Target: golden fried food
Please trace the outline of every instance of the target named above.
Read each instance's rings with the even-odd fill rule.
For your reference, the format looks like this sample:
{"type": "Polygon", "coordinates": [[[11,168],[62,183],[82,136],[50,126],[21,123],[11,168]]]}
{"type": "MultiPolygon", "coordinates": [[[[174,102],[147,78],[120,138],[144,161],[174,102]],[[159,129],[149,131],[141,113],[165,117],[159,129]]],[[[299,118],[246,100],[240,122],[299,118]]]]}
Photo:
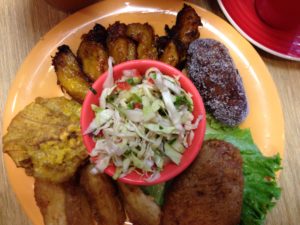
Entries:
{"type": "Polygon", "coordinates": [[[121,23],[118,21],[116,21],[116,22],[110,25],[109,26],[107,30],[108,34],[108,39],[110,39],[109,42],[111,39],[115,39],[119,37],[126,37],[127,25],[123,23],[121,23]]]}
{"type": "Polygon", "coordinates": [[[137,52],[136,45],[133,40],[132,40],[126,36],[126,33],[127,27],[124,23],[116,22],[115,23],[109,26],[107,30],[108,32],[107,44],[108,48],[109,55],[113,57],[115,62],[115,64],[117,64],[131,60],[133,60],[137,58],[137,52]]]}
{"type": "Polygon", "coordinates": [[[163,209],[162,225],[189,225],[194,224],[217,225],[235,225],[239,224],[242,205],[243,193],[243,185],[242,158],[239,150],[229,143],[223,141],[213,140],[205,142],[198,156],[191,166],[175,179],[166,195],[165,202],[163,209]]]}
{"type": "Polygon", "coordinates": [[[81,103],[83,102],[86,95],[90,88],[90,84],[86,80],[84,73],[83,73],[75,56],[67,45],[63,45],[58,47],[58,51],[54,57],[52,61],[53,66],[54,66],[57,77],[57,81],[59,86],[64,90],[75,100],[81,103]]]}
{"type": "Polygon", "coordinates": [[[158,41],[159,56],[159,60],[172,66],[175,67],[177,66],[180,60],[180,55],[174,40],[170,39],[166,37],[160,37],[158,41]]]}
{"type": "Polygon", "coordinates": [[[102,74],[107,70],[108,66],[108,54],[105,47],[106,41],[107,33],[105,28],[99,24],[96,24],[92,30],[82,36],[82,40],[79,47],[77,52],[77,56],[79,61],[82,66],[83,71],[90,79],[90,80],[94,81],[102,74]]]}
{"type": "Polygon", "coordinates": [[[80,131],[80,125],[79,123],[81,106],[77,102],[61,97],[47,99],[38,98],[32,103],[25,107],[22,111],[17,114],[9,125],[7,134],[3,138],[3,151],[9,155],[18,167],[23,167],[28,175],[44,180],[55,182],[62,182],[67,180],[72,177],[79,166],[88,156],[87,152],[82,142],[82,137],[80,131]]]}
{"type": "Polygon", "coordinates": [[[88,203],[87,198],[84,192],[79,185],[74,182],[69,182],[61,184],[56,184],[49,182],[37,179],[35,180],[34,193],[35,199],[40,210],[42,214],[45,225],[93,225],[94,223],[93,218],[92,211],[88,203]]]}
{"type": "Polygon", "coordinates": [[[54,184],[50,182],[44,181],[35,178],[34,190],[34,194],[36,202],[42,214],[45,225],[68,225],[67,221],[65,199],[66,194],[61,184],[54,184]]]}
{"type": "Polygon", "coordinates": [[[153,60],[157,59],[157,54],[158,56],[157,50],[155,44],[155,36],[154,31],[152,26],[147,23],[143,24],[139,23],[132,23],[127,26],[126,34],[138,43],[137,51],[138,59],[153,59],[153,60]]]}
{"type": "Polygon", "coordinates": [[[160,223],[161,211],[159,206],[154,202],[153,198],[147,195],[137,186],[129,185],[118,182],[118,186],[121,193],[122,200],[130,221],[135,225],[159,225],[160,223]]]}
{"type": "Polygon", "coordinates": [[[200,18],[194,9],[190,6],[184,3],[184,7],[178,12],[176,19],[176,24],[170,29],[167,25],[166,28],[166,33],[167,31],[169,37],[173,39],[179,40],[184,46],[185,49],[187,49],[190,43],[195,40],[199,38],[200,34],[198,28],[202,24],[200,18]]]}
{"type": "Polygon", "coordinates": [[[92,205],[94,214],[99,225],[123,225],[126,218],[124,210],[118,196],[117,189],[114,185],[112,179],[108,175],[104,174],[100,174],[94,175],[89,172],[92,168],[92,164],[82,169],[81,174],[80,183],[86,192],[90,203],[92,205]]]}
{"type": "Polygon", "coordinates": [[[109,42],[108,47],[109,51],[109,55],[113,57],[115,64],[117,64],[131,60],[137,59],[136,58],[136,47],[135,43],[131,40],[125,37],[119,37],[109,42]]]}

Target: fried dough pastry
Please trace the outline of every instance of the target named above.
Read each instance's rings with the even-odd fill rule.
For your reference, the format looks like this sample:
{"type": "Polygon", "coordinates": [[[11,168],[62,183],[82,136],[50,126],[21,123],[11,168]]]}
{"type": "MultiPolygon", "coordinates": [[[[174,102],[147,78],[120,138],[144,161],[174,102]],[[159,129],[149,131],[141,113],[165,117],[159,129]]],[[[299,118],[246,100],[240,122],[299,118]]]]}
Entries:
{"type": "Polygon", "coordinates": [[[147,195],[137,186],[129,185],[118,182],[118,186],[121,193],[122,200],[130,221],[135,225],[159,225],[160,223],[161,211],[159,206],[154,202],[153,198],[147,195]]]}
{"type": "Polygon", "coordinates": [[[36,178],[53,182],[62,182],[67,180],[72,177],[79,166],[88,156],[87,152],[82,142],[82,137],[80,131],[80,125],[79,123],[81,106],[77,102],[61,97],[47,99],[38,98],[32,103],[27,106],[14,117],[8,128],[8,132],[3,138],[3,151],[8,154],[14,161],[17,166],[25,168],[27,174],[36,178]]]}
{"type": "Polygon", "coordinates": [[[183,45],[185,49],[187,49],[190,43],[195,40],[199,38],[200,34],[198,28],[202,24],[200,18],[194,9],[190,6],[184,3],[184,7],[178,12],[176,19],[176,24],[170,29],[166,24],[166,31],[169,37],[176,40],[180,41],[183,45]]]}
{"type": "Polygon", "coordinates": [[[113,57],[114,59],[115,64],[117,64],[131,60],[133,60],[137,58],[137,54],[136,45],[133,40],[132,40],[126,36],[126,33],[127,27],[124,23],[116,22],[115,23],[109,26],[107,30],[108,32],[107,44],[108,48],[109,55],[113,57]]]}
{"type": "Polygon", "coordinates": [[[211,113],[219,121],[229,126],[235,126],[241,123],[246,117],[248,113],[248,105],[246,95],[241,77],[235,66],[227,48],[219,42],[212,39],[200,39],[191,43],[187,53],[188,57],[187,64],[188,74],[200,93],[204,101],[207,111],[211,113]]]}
{"type": "Polygon", "coordinates": [[[79,185],[73,182],[69,182],[60,184],[56,184],[49,182],[36,179],[34,187],[34,193],[35,199],[40,210],[42,214],[45,225],[83,225],[81,224],[90,225],[94,225],[93,217],[91,208],[88,203],[87,198],[84,192],[79,185]]]}
{"type": "Polygon", "coordinates": [[[82,186],[86,192],[89,200],[89,202],[92,206],[94,214],[99,225],[123,225],[126,218],[124,210],[122,205],[119,199],[119,196],[117,192],[117,188],[114,184],[112,180],[108,175],[104,174],[98,174],[94,175],[89,172],[92,168],[92,164],[82,169],[81,174],[80,182],[82,186]]]}
{"type": "Polygon", "coordinates": [[[57,82],[59,86],[69,94],[72,98],[80,103],[83,102],[86,95],[90,88],[90,84],[87,81],[84,74],[81,69],[77,60],[75,56],[67,45],[63,45],[58,47],[58,51],[54,57],[52,61],[53,66],[54,66],[57,77],[57,82]]]}
{"type": "Polygon", "coordinates": [[[77,55],[79,62],[82,66],[83,72],[88,76],[91,81],[95,81],[98,77],[106,71],[108,67],[108,54],[105,47],[106,43],[107,33],[106,29],[100,24],[96,24],[92,30],[82,36],[82,40],[78,49],[77,55]]]}
{"type": "Polygon", "coordinates": [[[157,59],[157,54],[158,56],[157,50],[155,44],[155,36],[154,31],[152,26],[147,23],[143,24],[139,23],[132,23],[127,26],[126,34],[138,43],[137,52],[138,59],[153,59],[153,60],[157,59]]]}
{"type": "Polygon", "coordinates": [[[218,225],[235,225],[239,224],[242,205],[243,189],[242,158],[238,149],[229,143],[223,141],[213,140],[205,142],[196,159],[191,166],[175,179],[166,195],[165,204],[163,207],[162,225],[189,225],[193,224],[218,225]]]}

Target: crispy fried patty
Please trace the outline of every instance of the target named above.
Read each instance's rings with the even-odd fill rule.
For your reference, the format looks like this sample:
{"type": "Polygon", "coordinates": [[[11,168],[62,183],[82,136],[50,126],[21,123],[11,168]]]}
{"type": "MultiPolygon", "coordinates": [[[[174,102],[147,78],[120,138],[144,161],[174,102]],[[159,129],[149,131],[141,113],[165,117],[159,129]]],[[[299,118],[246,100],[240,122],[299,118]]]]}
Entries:
{"type": "Polygon", "coordinates": [[[188,59],[187,64],[188,74],[200,93],[204,101],[207,111],[213,114],[214,117],[224,124],[231,126],[235,126],[241,123],[246,117],[248,113],[248,106],[245,92],[241,78],[226,47],[219,42],[211,39],[198,39],[190,44],[188,51],[188,59]]]}
{"type": "Polygon", "coordinates": [[[163,210],[162,225],[235,225],[239,224],[242,205],[243,186],[242,163],[242,159],[239,150],[232,145],[226,142],[217,140],[213,140],[205,142],[198,156],[191,166],[178,177],[174,181],[167,193],[163,210]]]}

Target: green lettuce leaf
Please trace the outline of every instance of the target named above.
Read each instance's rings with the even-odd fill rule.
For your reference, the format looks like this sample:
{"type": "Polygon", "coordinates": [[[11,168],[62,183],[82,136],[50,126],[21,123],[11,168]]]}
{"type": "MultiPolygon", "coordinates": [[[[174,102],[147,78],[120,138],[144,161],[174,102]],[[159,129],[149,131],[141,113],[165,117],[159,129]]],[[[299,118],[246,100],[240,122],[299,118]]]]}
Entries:
{"type": "Polygon", "coordinates": [[[249,129],[232,128],[223,126],[211,117],[208,114],[207,119],[207,128],[205,138],[206,140],[211,139],[217,139],[226,141],[234,145],[240,150],[243,160],[244,189],[241,221],[240,225],[262,225],[265,221],[267,212],[275,205],[275,200],[279,199],[281,193],[281,189],[276,182],[276,172],[281,169],[281,160],[279,154],[271,157],[264,157],[262,154],[254,143],[249,129]]]}
{"type": "Polygon", "coordinates": [[[160,206],[162,206],[164,202],[164,195],[165,191],[169,184],[169,182],[163,182],[165,183],[160,183],[155,185],[149,186],[141,186],[142,191],[146,194],[152,196],[155,202],[160,206]]]}
{"type": "MultiPolygon", "coordinates": [[[[213,139],[224,140],[234,145],[240,150],[243,160],[244,189],[241,221],[240,225],[262,225],[265,220],[267,212],[274,206],[277,199],[279,199],[281,193],[281,189],[276,182],[276,172],[281,169],[281,160],[279,154],[271,157],[264,157],[255,144],[252,137],[249,129],[241,129],[237,127],[234,128],[223,126],[209,115],[207,115],[207,125],[206,129],[205,140],[213,139]]],[[[152,196],[158,205],[163,205],[163,197],[166,187],[165,183],[152,186],[143,187],[143,191],[147,194],[152,196]]]]}

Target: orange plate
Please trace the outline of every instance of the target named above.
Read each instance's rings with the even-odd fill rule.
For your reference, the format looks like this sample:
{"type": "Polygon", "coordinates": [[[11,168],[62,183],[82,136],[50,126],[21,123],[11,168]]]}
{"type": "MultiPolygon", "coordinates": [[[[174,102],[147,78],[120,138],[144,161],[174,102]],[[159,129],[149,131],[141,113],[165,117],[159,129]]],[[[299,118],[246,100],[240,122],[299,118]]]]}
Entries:
{"type": "MultiPolygon", "coordinates": [[[[156,33],[163,34],[165,24],[174,25],[177,12],[183,7],[183,1],[165,1],[157,0],[147,1],[129,0],[125,2],[120,0],[103,1],[82,10],[72,15],[63,21],[44,36],[31,52],[22,65],[10,90],[5,108],[3,129],[4,133],[13,117],[23,108],[37,97],[51,97],[63,95],[60,89],[56,84],[56,77],[51,62],[51,58],[55,53],[58,46],[64,43],[69,45],[75,53],[79,44],[81,35],[93,27],[94,23],[98,22],[106,26],[118,20],[126,23],[137,22],[143,23],[148,21],[155,29],[156,33]]],[[[272,155],[278,153],[283,154],[284,142],[284,124],[281,106],[277,91],[272,79],[265,65],[253,47],[235,30],[226,22],[213,14],[199,7],[193,5],[197,12],[201,16],[203,25],[200,29],[201,38],[212,38],[223,42],[229,49],[244,82],[250,108],[250,114],[241,127],[249,127],[256,143],[265,155],[272,155]]],[[[33,179],[25,175],[23,169],[17,169],[12,160],[5,154],[6,166],[11,185],[27,214],[35,225],[43,224],[41,215],[33,197],[33,179]]]]}

